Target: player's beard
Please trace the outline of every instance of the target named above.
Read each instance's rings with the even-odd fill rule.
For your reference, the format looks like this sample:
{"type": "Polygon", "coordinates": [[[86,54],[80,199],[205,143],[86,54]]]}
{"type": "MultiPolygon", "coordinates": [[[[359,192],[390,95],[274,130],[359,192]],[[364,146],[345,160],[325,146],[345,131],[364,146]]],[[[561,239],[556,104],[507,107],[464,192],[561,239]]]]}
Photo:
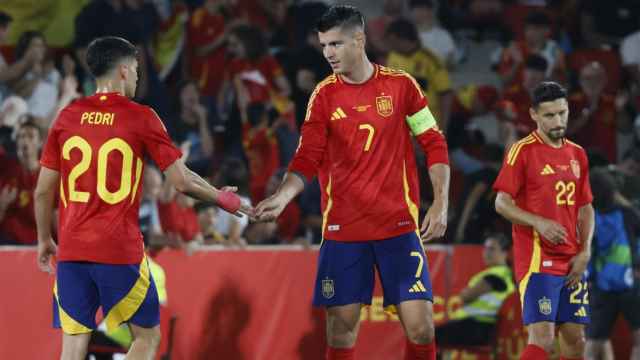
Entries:
{"type": "Polygon", "coordinates": [[[553,141],[557,141],[561,140],[565,137],[566,129],[565,127],[557,127],[548,131],[546,135],[553,141]]]}

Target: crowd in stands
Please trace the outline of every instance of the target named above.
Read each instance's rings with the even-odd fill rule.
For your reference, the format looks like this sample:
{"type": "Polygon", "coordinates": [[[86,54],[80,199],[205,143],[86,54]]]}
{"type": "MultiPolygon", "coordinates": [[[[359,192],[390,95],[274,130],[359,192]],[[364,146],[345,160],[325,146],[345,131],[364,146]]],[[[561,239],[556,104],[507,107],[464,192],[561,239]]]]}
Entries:
{"type": "MultiPolygon", "coordinates": [[[[13,19],[6,13],[0,13],[0,186],[0,244],[31,245],[36,243],[32,196],[39,168],[38,158],[49,127],[60,110],[76,98],[94,93],[95,85],[83,58],[90,40],[105,35],[121,36],[136,44],[140,52],[139,80],[136,101],[151,106],[164,122],[172,139],[182,149],[187,165],[216,185],[234,184],[243,201],[255,205],[274,191],[295,151],[307,104],[316,84],[332,71],[323,57],[313,23],[328,6],[326,2],[283,0],[192,0],[188,1],[92,0],[75,18],[75,40],[66,47],[51,49],[39,31],[25,31],[14,46],[5,44],[13,19]]],[[[531,89],[546,78],[564,84],[571,92],[568,137],[588,150],[591,165],[606,168],[619,182],[617,201],[631,207],[640,205],[640,4],[632,0],[609,2],[594,0],[384,0],[381,12],[367,20],[368,54],[377,63],[409,72],[415,78],[429,99],[429,104],[449,142],[453,171],[449,230],[443,243],[482,243],[487,233],[510,233],[510,226],[494,212],[492,187],[506,148],[536,127],[529,115],[531,89]],[[479,56],[490,56],[495,83],[453,83],[451,75],[479,56]],[[462,44],[471,41],[500,43],[492,54],[475,54],[462,44]],[[490,141],[480,122],[489,115],[498,122],[498,136],[490,141]]],[[[318,244],[321,239],[321,193],[317,181],[309,184],[296,202],[290,204],[276,223],[253,223],[179,194],[163,182],[161,174],[151,163],[146,165],[140,220],[145,238],[151,247],[170,246],[192,251],[204,243],[244,248],[247,244],[318,244]]],[[[422,193],[422,211],[428,209],[430,193],[422,193]]],[[[421,169],[423,184],[429,181],[425,169],[421,169]]]]}

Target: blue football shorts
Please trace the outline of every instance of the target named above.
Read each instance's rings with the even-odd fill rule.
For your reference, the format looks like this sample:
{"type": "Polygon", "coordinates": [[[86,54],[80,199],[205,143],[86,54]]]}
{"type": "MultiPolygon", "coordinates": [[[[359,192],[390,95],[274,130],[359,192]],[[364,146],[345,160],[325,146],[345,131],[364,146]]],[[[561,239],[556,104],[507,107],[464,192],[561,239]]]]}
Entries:
{"type": "Polygon", "coordinates": [[[146,256],[139,264],[127,265],[105,264],[86,262],[65,261],[57,263],[56,282],[54,286],[53,309],[53,327],[62,329],[66,334],[80,334],[90,332],[96,328],[96,315],[98,308],[102,306],[102,311],[108,331],[115,329],[123,322],[128,322],[141,327],[150,328],[159,324],[159,302],[156,287],[150,272],[146,256]]]}
{"type": "Polygon", "coordinates": [[[432,301],[432,289],[425,252],[420,239],[414,231],[395,237],[383,240],[352,242],[344,242],[329,240],[325,240],[320,249],[317,274],[314,292],[313,305],[318,306],[330,307],[357,303],[370,305],[372,298],[375,282],[374,273],[377,268],[383,289],[385,309],[394,311],[395,306],[404,301],[420,299],[432,301]]]}
{"type": "Polygon", "coordinates": [[[570,289],[565,285],[566,277],[556,275],[541,273],[532,273],[529,278],[525,277],[520,283],[520,292],[522,307],[524,325],[540,322],[569,323],[585,324],[589,323],[590,315],[588,288],[587,281],[583,278],[579,284],[575,287],[570,289]]]}

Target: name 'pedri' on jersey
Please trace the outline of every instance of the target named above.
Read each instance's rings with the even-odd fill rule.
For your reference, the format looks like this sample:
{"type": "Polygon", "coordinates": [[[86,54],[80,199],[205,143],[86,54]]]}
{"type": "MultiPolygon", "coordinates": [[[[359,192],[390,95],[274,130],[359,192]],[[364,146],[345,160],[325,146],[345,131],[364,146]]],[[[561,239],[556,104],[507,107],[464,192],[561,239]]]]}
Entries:
{"type": "Polygon", "coordinates": [[[181,152],[173,145],[161,121],[153,110],[116,93],[101,93],[74,101],[61,112],[50,131],[40,161],[42,166],[58,171],[60,175],[60,195],[57,261],[85,261],[112,264],[139,264],[143,257],[143,242],[139,227],[138,216],[145,156],[149,156],[160,169],[164,170],[181,156],[181,152]]]}
{"type": "Polygon", "coordinates": [[[290,171],[300,174],[310,180],[317,173],[322,191],[323,238],[340,241],[362,241],[386,239],[416,230],[418,225],[419,188],[416,163],[410,127],[407,122],[407,118],[427,109],[427,100],[414,79],[405,72],[374,65],[374,73],[366,82],[359,84],[350,84],[343,81],[339,75],[330,75],[317,86],[310,99],[298,149],[289,167],[290,171]]]}

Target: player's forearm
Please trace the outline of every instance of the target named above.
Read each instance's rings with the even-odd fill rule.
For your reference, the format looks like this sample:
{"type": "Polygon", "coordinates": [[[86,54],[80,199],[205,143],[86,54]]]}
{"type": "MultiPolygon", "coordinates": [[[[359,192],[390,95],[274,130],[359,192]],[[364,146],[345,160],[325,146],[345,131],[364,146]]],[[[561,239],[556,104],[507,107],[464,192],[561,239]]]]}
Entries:
{"type": "Polygon", "coordinates": [[[433,188],[434,202],[438,202],[448,206],[449,185],[450,181],[450,168],[448,164],[438,163],[433,165],[429,169],[429,175],[433,188]]]}
{"type": "Polygon", "coordinates": [[[496,198],[495,204],[495,208],[498,213],[514,224],[534,227],[539,218],[538,216],[530,212],[524,210],[518,207],[510,196],[502,192],[499,192],[496,198]]]}
{"type": "Polygon", "coordinates": [[[291,172],[287,172],[280,186],[277,191],[277,195],[288,203],[300,193],[304,190],[305,183],[304,183],[302,175],[295,173],[291,172]]]}
{"type": "Polygon", "coordinates": [[[178,188],[177,187],[178,191],[195,198],[204,201],[217,204],[217,199],[219,190],[214,187],[201,177],[197,174],[189,169],[186,170],[184,187],[178,188]]]}
{"type": "Polygon", "coordinates": [[[34,195],[34,206],[37,230],[38,241],[50,239],[51,235],[51,229],[53,214],[53,205],[55,194],[54,190],[49,190],[43,191],[37,188],[34,195]]]}
{"type": "Polygon", "coordinates": [[[581,251],[591,255],[591,246],[594,230],[594,210],[591,204],[587,205],[583,206],[579,209],[578,218],[578,234],[582,247],[581,251]]]}

